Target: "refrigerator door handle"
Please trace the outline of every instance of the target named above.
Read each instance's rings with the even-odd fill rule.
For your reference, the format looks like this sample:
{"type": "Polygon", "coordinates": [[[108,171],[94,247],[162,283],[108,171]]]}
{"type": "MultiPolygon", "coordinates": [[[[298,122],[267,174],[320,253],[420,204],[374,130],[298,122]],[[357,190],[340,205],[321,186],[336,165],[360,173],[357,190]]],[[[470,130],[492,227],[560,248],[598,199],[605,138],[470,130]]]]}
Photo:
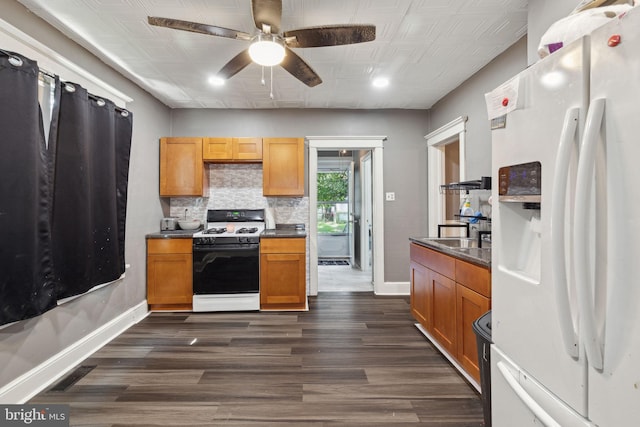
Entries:
{"type": "Polygon", "coordinates": [[[568,279],[565,252],[565,212],[568,175],[569,175],[572,145],[576,134],[580,110],[576,107],[567,110],[565,116],[558,149],[552,189],[551,236],[551,267],[556,299],[558,307],[559,324],[564,343],[565,349],[569,355],[575,359],[579,358],[578,338],[573,321],[572,310],[569,298],[568,279]]]}
{"type": "Polygon", "coordinates": [[[588,111],[578,167],[576,185],[574,226],[574,261],[577,295],[580,318],[581,337],[585,347],[588,362],[593,368],[602,370],[603,366],[602,346],[598,334],[596,325],[594,300],[591,281],[589,275],[589,247],[588,243],[590,234],[588,227],[588,213],[594,170],[595,172],[596,150],[601,126],[604,114],[605,98],[599,98],[591,101],[588,111]]]}
{"type": "Polygon", "coordinates": [[[496,366],[497,366],[500,373],[507,382],[510,387],[516,394],[523,403],[545,427],[563,427],[549,415],[526,391],[519,383],[517,379],[512,374],[507,366],[502,361],[498,361],[496,366]]]}

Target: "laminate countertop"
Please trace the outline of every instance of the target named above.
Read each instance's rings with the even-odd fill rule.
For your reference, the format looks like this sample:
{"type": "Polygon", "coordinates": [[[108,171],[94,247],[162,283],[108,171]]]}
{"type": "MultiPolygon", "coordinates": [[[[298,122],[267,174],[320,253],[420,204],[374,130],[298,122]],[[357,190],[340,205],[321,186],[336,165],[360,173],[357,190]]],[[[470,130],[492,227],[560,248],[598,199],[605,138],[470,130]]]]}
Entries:
{"type": "MultiPolygon", "coordinates": [[[[260,236],[262,238],[304,238],[308,235],[305,230],[293,229],[284,228],[286,229],[269,229],[262,232],[260,236]]],[[[192,238],[192,235],[202,230],[198,229],[196,230],[173,230],[161,231],[154,233],[150,233],[145,236],[148,239],[164,239],[187,238],[192,238]]]]}
{"type": "Polygon", "coordinates": [[[487,247],[480,248],[468,247],[458,247],[445,244],[440,242],[449,239],[445,239],[422,237],[413,237],[408,239],[412,242],[420,245],[443,253],[484,267],[491,268],[491,248],[487,247]]]}
{"type": "Polygon", "coordinates": [[[194,230],[169,230],[161,231],[154,233],[150,233],[145,236],[148,239],[155,239],[178,238],[192,238],[193,234],[194,234],[202,230],[202,226],[198,229],[194,230]]]}
{"type": "Polygon", "coordinates": [[[261,233],[260,237],[263,238],[303,238],[307,235],[305,230],[289,229],[266,229],[261,233]]]}

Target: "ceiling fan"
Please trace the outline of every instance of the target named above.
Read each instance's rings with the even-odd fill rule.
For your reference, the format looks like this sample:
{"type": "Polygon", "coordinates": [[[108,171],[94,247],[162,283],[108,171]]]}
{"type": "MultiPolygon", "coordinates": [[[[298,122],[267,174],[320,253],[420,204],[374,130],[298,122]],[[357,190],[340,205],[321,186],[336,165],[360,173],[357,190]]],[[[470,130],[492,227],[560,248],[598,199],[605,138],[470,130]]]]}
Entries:
{"type": "Polygon", "coordinates": [[[323,82],[315,71],[290,48],[305,48],[344,45],[374,41],[376,28],[372,25],[337,25],[313,27],[286,31],[281,31],[282,0],[251,0],[253,17],[257,30],[253,34],[217,26],[168,18],[148,17],[148,21],[151,25],[216,36],[250,41],[251,45],[233,58],[220,70],[217,76],[227,80],[242,70],[252,62],[265,66],[281,65],[284,69],[307,86],[313,87],[323,82]]]}

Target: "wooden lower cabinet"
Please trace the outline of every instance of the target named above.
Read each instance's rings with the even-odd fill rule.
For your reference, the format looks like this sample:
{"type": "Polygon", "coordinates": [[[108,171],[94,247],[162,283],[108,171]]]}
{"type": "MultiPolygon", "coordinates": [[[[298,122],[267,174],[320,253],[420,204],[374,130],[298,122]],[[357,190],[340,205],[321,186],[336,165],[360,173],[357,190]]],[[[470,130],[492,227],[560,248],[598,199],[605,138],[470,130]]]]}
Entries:
{"type": "Polygon", "coordinates": [[[260,246],[260,301],[261,310],[306,310],[306,246],[304,238],[262,238],[260,246]]]}
{"type": "Polygon", "coordinates": [[[457,347],[456,332],[456,285],[453,280],[434,271],[430,271],[430,282],[432,289],[432,295],[433,331],[433,335],[446,350],[455,356],[457,347]]]}
{"type": "Polygon", "coordinates": [[[469,263],[434,250],[412,243],[410,249],[411,311],[413,316],[446,353],[460,365],[468,374],[479,382],[480,378],[476,339],[472,323],[491,308],[491,274],[488,268],[469,263]]]}
{"type": "Polygon", "coordinates": [[[466,371],[479,382],[480,380],[480,372],[476,336],[474,330],[467,325],[472,325],[474,321],[488,311],[490,307],[490,299],[462,285],[458,284],[456,288],[456,298],[457,328],[456,332],[457,338],[457,359],[466,371]]]}
{"type": "Polygon", "coordinates": [[[184,239],[147,239],[147,301],[151,310],[191,310],[193,293],[192,282],[192,238],[184,239]]]}
{"type": "Polygon", "coordinates": [[[433,332],[432,325],[432,319],[430,307],[427,303],[430,299],[430,270],[425,267],[420,263],[412,261],[410,264],[411,286],[411,299],[410,304],[413,317],[426,328],[429,332],[433,332]]]}

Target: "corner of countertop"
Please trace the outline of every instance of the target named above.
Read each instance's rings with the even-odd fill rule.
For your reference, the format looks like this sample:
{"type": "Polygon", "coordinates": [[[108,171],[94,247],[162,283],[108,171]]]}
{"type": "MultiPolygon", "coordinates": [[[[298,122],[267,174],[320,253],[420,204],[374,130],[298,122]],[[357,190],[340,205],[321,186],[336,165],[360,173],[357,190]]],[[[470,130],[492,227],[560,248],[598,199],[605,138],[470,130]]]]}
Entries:
{"type": "Polygon", "coordinates": [[[409,237],[410,241],[417,244],[453,257],[479,265],[491,269],[491,248],[453,248],[436,242],[437,238],[421,237],[409,237]]]}

